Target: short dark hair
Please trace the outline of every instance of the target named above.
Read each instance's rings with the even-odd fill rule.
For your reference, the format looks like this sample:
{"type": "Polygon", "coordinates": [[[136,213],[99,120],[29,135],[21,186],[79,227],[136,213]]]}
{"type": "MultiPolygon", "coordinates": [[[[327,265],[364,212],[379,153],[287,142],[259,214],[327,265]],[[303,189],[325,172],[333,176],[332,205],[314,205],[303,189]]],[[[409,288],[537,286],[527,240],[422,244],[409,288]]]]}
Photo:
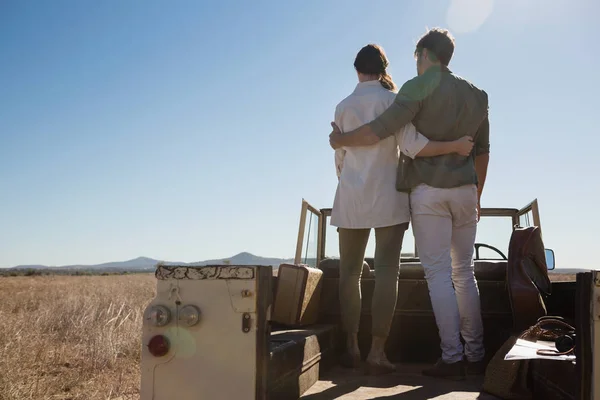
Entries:
{"type": "Polygon", "coordinates": [[[427,49],[429,54],[431,54],[443,65],[448,66],[453,55],[455,47],[455,41],[452,35],[447,29],[438,28],[434,28],[429,30],[420,38],[416,46],[415,52],[415,56],[419,56],[423,49],[427,49]]]}

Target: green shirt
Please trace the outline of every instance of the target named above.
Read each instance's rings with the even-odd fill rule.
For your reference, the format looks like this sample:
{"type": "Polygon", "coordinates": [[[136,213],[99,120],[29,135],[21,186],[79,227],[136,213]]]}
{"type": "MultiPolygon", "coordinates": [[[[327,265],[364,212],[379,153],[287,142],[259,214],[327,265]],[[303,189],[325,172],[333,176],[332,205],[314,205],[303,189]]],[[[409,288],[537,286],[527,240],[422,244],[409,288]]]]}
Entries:
{"type": "Polygon", "coordinates": [[[413,160],[402,154],[399,162],[397,182],[397,190],[407,191],[422,183],[439,188],[449,188],[478,183],[473,159],[478,155],[489,153],[488,94],[464,79],[455,75],[447,67],[431,67],[425,73],[414,78],[404,84],[399,91],[393,104],[383,113],[368,124],[374,133],[382,139],[389,137],[411,121],[420,133],[432,141],[452,141],[466,135],[473,137],[475,144],[471,156],[467,157],[461,156],[456,153],[432,157],[420,157],[413,160]]]}

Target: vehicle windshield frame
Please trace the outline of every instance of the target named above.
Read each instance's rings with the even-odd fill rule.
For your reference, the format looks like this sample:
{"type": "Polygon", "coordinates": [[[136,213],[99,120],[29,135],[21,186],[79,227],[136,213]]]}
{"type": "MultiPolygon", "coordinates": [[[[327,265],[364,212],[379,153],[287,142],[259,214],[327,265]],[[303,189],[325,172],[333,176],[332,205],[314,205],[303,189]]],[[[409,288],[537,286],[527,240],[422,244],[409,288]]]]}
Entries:
{"type": "MultiPolygon", "coordinates": [[[[519,226],[519,220],[520,216],[524,215],[531,211],[533,216],[533,225],[541,227],[538,208],[536,199],[520,209],[512,208],[481,208],[481,218],[511,218],[513,230],[517,226],[519,226]]],[[[324,208],[319,210],[324,222],[321,224],[320,245],[320,249],[325,249],[326,247],[328,219],[331,215],[332,208],[324,208]]],[[[411,260],[419,258],[418,251],[415,242],[414,247],[414,257],[411,257],[411,260]]]]}
{"type": "MultiPolygon", "coordinates": [[[[317,226],[310,228],[308,232],[316,232],[316,237],[312,244],[316,247],[314,250],[314,258],[310,258],[310,264],[315,266],[326,257],[327,230],[330,226],[329,219],[331,216],[332,208],[325,208],[319,209],[311,205],[304,199],[302,199],[302,205],[295,258],[295,263],[308,263],[307,254],[303,255],[304,242],[309,239],[305,235],[305,230],[307,218],[310,214],[317,219],[317,226]]],[[[481,208],[481,218],[510,218],[512,231],[519,226],[538,226],[541,234],[540,214],[537,199],[534,200],[521,209],[513,208],[481,208]]],[[[418,250],[415,242],[412,257],[403,257],[402,260],[418,261],[419,257],[418,250]]]]}

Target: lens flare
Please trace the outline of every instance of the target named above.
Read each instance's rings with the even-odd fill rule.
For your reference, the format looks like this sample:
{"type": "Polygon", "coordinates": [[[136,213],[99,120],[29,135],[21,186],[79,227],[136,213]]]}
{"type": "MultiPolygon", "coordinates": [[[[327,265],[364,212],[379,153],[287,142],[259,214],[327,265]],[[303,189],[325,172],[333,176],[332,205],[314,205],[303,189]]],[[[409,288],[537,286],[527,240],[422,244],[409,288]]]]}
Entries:
{"type": "Polygon", "coordinates": [[[480,28],[491,14],[493,9],[494,0],[452,0],[447,13],[447,22],[452,33],[467,33],[475,31],[480,28]]]}

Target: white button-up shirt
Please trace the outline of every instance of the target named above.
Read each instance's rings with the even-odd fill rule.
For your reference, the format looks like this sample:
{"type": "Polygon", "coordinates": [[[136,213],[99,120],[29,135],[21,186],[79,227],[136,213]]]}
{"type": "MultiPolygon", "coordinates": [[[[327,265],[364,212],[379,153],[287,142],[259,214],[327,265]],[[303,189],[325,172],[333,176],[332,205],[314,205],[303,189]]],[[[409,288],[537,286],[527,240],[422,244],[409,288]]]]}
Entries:
{"type": "MultiPolygon", "coordinates": [[[[398,192],[395,187],[400,150],[413,159],[430,141],[415,130],[415,126],[409,123],[398,132],[372,146],[344,147],[335,150],[335,166],[339,180],[331,215],[331,225],[351,229],[385,227],[410,222],[409,198],[407,193],[398,192]]],[[[342,132],[351,131],[371,121],[381,114],[393,103],[396,93],[383,88],[378,80],[359,82],[354,91],[336,107],[335,122],[342,132]]]]}

